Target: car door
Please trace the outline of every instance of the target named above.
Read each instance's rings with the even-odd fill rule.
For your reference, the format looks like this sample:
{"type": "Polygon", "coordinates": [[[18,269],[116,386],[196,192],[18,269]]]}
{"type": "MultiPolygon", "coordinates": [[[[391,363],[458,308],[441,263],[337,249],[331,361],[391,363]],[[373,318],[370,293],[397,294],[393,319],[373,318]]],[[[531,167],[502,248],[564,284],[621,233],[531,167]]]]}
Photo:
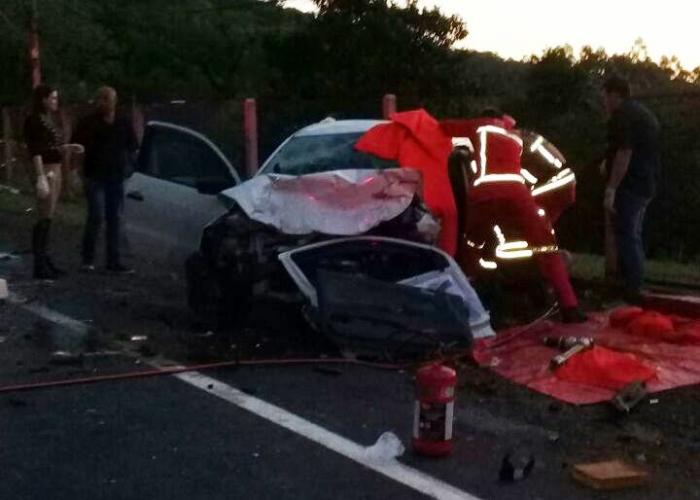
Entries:
{"type": "Polygon", "coordinates": [[[240,180],[235,170],[217,147],[204,136],[190,129],[163,122],[149,122],[146,128],[135,172],[126,185],[125,215],[129,241],[132,252],[161,263],[166,263],[181,268],[185,260],[197,248],[204,226],[227,210],[229,201],[219,195],[220,191],[237,185],[240,180]]]}
{"type": "MultiPolygon", "coordinates": [[[[314,308],[319,306],[319,274],[324,271],[346,273],[350,276],[363,276],[381,281],[441,292],[460,297],[468,309],[471,332],[475,339],[494,335],[490,322],[490,317],[472,286],[455,261],[446,253],[435,247],[403,240],[372,236],[361,236],[324,241],[282,252],[278,257],[292,279],[314,308]]],[[[392,300],[388,294],[386,300],[392,300]]]]}

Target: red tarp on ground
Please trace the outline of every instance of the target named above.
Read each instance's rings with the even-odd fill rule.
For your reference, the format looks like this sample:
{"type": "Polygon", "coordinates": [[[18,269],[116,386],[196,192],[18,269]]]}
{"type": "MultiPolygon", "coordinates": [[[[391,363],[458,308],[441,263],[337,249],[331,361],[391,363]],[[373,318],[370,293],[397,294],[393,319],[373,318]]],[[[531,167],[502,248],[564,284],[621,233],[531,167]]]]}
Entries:
{"type": "Polygon", "coordinates": [[[477,341],[474,348],[474,357],[480,365],[490,368],[503,377],[534,390],[573,404],[588,404],[611,400],[615,394],[615,390],[561,380],[549,368],[550,359],[560,351],[543,345],[542,340],[543,336],[573,336],[594,338],[597,345],[616,351],[633,354],[645,365],[656,369],[656,376],[647,382],[648,392],[657,392],[673,388],[700,383],[700,320],[672,317],[679,340],[672,342],[630,334],[622,328],[609,327],[609,313],[590,314],[588,322],[580,324],[568,324],[546,321],[520,334],[521,328],[516,328],[503,332],[496,337],[477,341]]]}
{"type": "Polygon", "coordinates": [[[562,366],[555,370],[556,377],[561,380],[609,389],[614,391],[618,391],[633,382],[638,381],[646,382],[656,376],[656,372],[654,368],[643,363],[635,355],[614,350],[599,346],[592,347],[574,356],[562,366]]]}

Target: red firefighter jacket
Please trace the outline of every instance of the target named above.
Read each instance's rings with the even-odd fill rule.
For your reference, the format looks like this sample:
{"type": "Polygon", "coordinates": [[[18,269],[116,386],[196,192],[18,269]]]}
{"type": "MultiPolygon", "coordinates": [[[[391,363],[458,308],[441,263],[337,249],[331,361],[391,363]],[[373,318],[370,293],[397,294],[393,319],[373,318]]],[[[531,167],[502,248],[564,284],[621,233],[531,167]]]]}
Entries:
{"type": "Polygon", "coordinates": [[[476,177],[470,188],[469,198],[471,203],[496,199],[529,196],[529,191],[521,174],[521,157],[523,149],[523,141],[513,129],[514,121],[497,118],[479,118],[467,120],[451,120],[443,121],[441,125],[446,134],[452,137],[462,137],[467,139],[472,148],[475,160],[471,167],[476,177]]]}

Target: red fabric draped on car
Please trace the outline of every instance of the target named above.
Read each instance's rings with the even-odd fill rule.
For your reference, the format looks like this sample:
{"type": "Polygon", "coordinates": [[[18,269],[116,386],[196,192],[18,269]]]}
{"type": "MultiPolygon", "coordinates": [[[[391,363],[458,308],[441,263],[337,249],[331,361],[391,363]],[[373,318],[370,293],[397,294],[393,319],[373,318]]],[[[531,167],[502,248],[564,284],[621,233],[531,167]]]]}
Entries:
{"type": "Polygon", "coordinates": [[[391,114],[391,122],[373,127],[360,138],[355,147],[359,150],[385,159],[397,161],[401,167],[412,168],[421,171],[423,178],[423,195],[425,202],[435,216],[440,218],[442,227],[438,243],[441,249],[454,256],[456,252],[457,240],[457,216],[455,203],[450,184],[447,169],[447,161],[452,149],[451,137],[445,134],[437,121],[423,109],[391,114]]]}

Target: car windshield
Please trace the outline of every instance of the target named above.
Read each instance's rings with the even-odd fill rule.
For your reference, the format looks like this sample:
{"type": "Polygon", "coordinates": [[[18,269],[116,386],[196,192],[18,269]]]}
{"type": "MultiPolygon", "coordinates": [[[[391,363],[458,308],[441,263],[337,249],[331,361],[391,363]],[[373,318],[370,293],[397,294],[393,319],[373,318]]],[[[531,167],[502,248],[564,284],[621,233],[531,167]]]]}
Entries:
{"type": "Polygon", "coordinates": [[[268,161],[263,173],[273,173],[293,175],[301,175],[334,170],[359,169],[377,169],[398,168],[398,164],[393,161],[386,160],[355,150],[354,145],[363,134],[362,132],[353,133],[318,135],[293,137],[268,161]]]}

